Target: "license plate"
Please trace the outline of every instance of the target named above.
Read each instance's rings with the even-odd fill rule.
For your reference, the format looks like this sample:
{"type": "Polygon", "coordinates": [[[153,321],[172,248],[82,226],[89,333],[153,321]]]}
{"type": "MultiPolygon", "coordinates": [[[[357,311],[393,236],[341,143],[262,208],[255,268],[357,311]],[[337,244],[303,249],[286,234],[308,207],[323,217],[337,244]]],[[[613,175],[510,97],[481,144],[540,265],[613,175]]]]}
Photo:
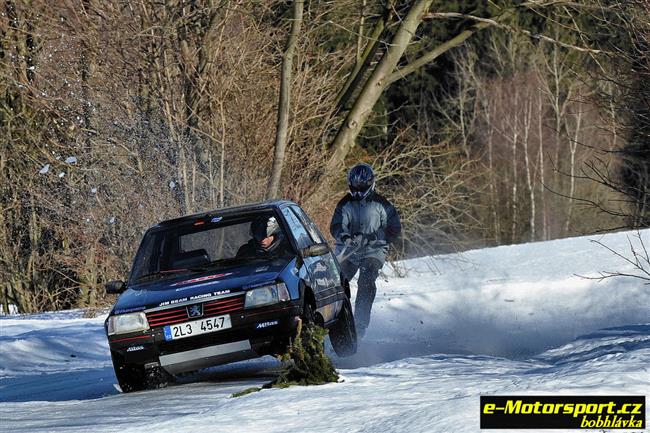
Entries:
{"type": "Polygon", "coordinates": [[[163,329],[165,338],[167,341],[179,339],[218,331],[232,327],[230,315],[223,315],[199,320],[172,325],[165,326],[163,329]]]}

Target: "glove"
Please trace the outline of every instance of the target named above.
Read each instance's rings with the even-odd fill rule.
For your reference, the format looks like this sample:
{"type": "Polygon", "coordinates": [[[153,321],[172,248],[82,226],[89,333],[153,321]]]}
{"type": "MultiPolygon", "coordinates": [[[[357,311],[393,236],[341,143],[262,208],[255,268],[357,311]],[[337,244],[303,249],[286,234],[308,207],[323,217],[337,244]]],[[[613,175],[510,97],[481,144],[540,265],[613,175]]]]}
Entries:
{"type": "Polygon", "coordinates": [[[354,249],[358,248],[363,240],[361,235],[356,233],[353,237],[347,234],[343,235],[340,239],[340,243],[344,245],[347,248],[354,249]]]}
{"type": "Polygon", "coordinates": [[[365,235],[361,233],[358,233],[353,236],[352,241],[353,245],[354,245],[358,248],[365,246],[368,242],[365,235]]]}
{"type": "Polygon", "coordinates": [[[370,233],[368,234],[364,234],[364,237],[367,242],[373,242],[379,239],[376,233],[370,233]]]}

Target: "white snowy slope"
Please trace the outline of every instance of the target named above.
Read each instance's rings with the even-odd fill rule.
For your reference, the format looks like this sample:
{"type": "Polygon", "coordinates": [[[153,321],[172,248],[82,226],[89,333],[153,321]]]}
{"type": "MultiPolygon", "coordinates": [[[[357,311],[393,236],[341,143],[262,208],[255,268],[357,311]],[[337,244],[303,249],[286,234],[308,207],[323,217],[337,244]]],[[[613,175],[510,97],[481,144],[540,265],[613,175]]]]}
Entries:
{"type": "MultiPolygon", "coordinates": [[[[78,431],[163,432],[205,431],[280,432],[296,431],[325,432],[479,432],[479,394],[650,394],[650,286],[635,278],[587,279],[605,271],[635,273],[633,266],[590,240],[596,240],[630,257],[629,239],[638,246],[637,233],[629,232],[469,251],[465,253],[410,260],[398,263],[399,273],[386,265],[380,282],[371,325],[356,357],[335,360],[344,382],[320,386],[265,390],[234,399],[230,394],[268,381],[279,366],[271,357],[206,370],[165,389],[122,395],[117,389],[102,325],[104,317],[84,319],[81,310],[26,316],[0,316],[0,432],[78,431]]],[[[650,247],[650,229],[639,234],[650,247]]]]}

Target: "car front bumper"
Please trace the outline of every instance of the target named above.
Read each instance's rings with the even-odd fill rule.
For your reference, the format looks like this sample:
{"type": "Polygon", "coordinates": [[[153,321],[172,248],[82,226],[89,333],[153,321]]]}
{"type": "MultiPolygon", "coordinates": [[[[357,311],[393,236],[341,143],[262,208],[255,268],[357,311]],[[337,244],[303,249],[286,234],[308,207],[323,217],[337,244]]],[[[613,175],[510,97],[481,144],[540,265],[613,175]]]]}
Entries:
{"type": "Polygon", "coordinates": [[[170,341],[166,340],[162,326],[153,328],[146,331],[127,334],[109,336],[109,344],[114,361],[118,358],[121,364],[143,365],[147,367],[162,367],[172,375],[208,367],[280,352],[295,334],[301,307],[297,301],[230,313],[232,328],[170,341]]]}

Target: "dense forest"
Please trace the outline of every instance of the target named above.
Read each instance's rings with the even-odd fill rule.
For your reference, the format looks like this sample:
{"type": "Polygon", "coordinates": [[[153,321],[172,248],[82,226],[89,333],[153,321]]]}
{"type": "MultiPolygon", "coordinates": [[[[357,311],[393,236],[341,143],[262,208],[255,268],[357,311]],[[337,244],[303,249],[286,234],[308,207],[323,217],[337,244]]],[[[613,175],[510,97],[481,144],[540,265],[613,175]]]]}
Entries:
{"type": "Polygon", "coordinates": [[[0,9],[0,303],[5,313],[11,303],[21,312],[104,305],[103,282],[125,276],[144,229],[166,218],[281,196],[301,203],[326,233],[334,206],[346,190],[345,173],[355,162],[368,162],[377,170],[377,188],[397,204],[405,229],[394,258],[648,226],[650,220],[650,10],[645,0],[533,0],[529,1],[415,0],[258,0],[4,0],[0,9]]]}

